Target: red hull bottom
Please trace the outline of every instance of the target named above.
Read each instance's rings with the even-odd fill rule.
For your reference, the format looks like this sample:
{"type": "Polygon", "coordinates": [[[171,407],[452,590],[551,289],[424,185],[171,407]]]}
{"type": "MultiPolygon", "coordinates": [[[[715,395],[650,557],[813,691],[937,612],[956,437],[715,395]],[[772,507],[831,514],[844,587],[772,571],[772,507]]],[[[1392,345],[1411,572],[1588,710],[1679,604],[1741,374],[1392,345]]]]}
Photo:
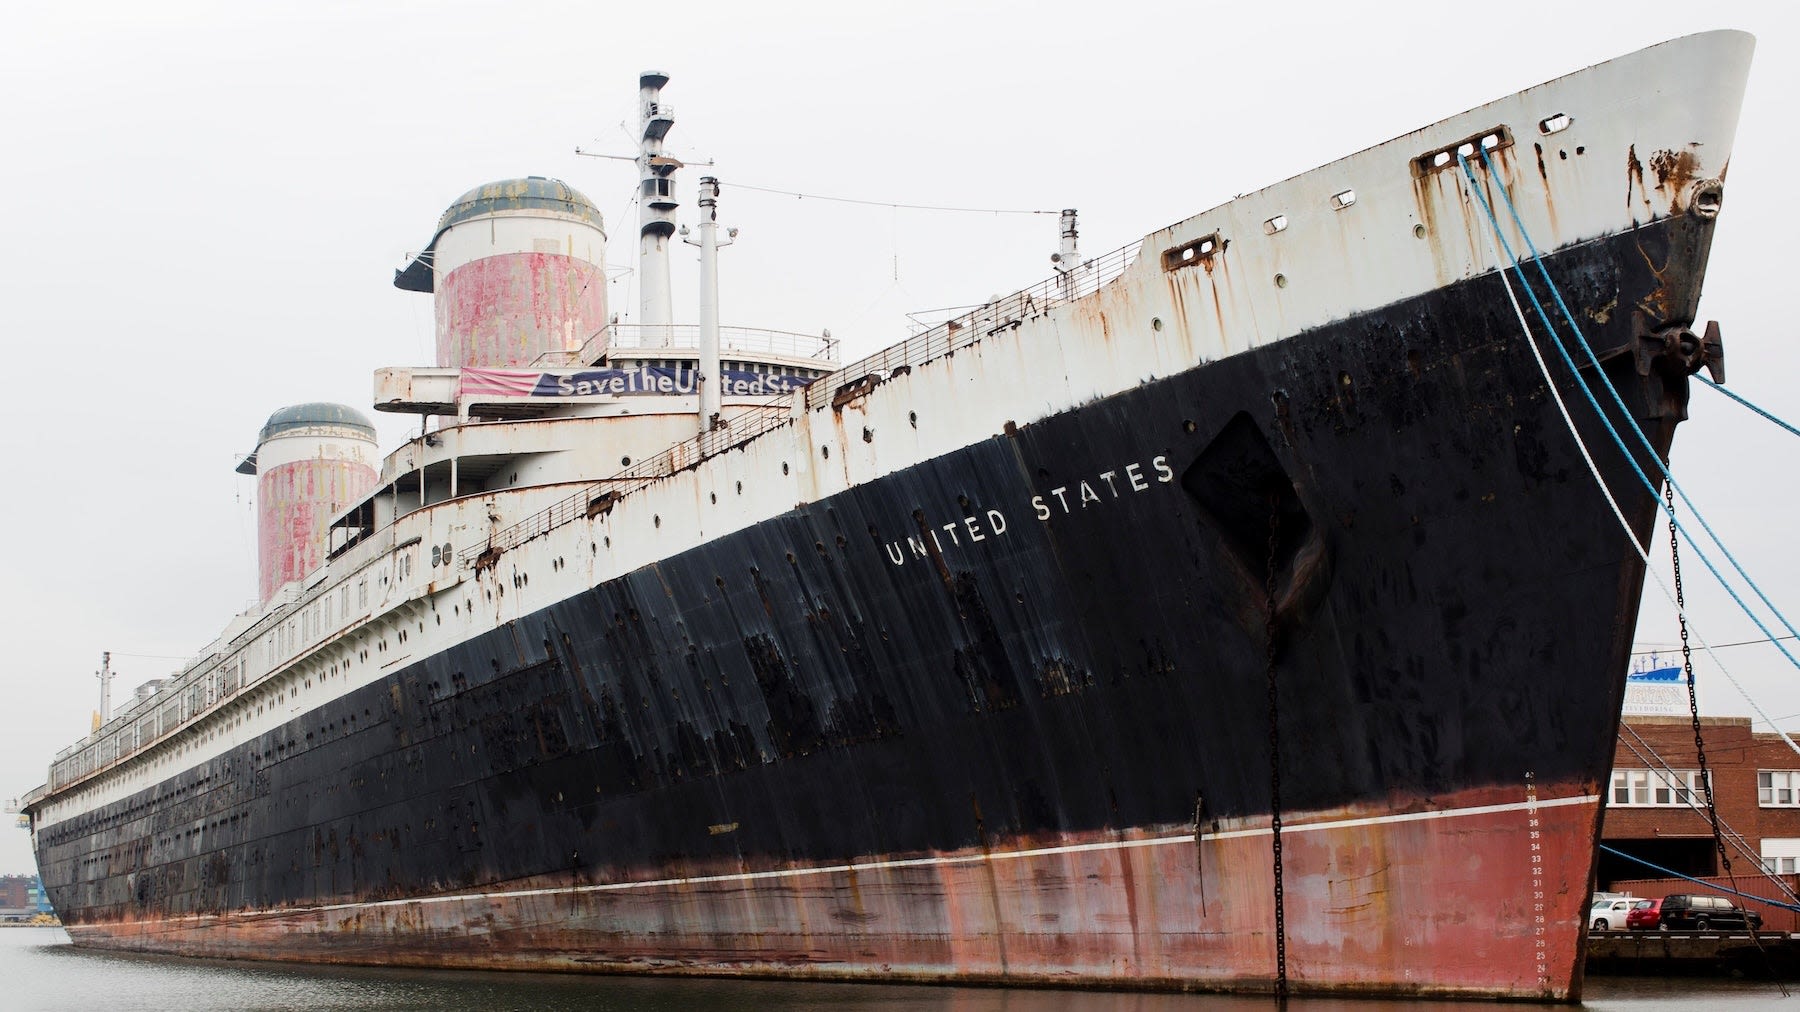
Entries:
{"type": "MultiPolygon", "coordinates": [[[[1259,824],[1209,824],[1197,843],[1192,824],[1099,837],[1015,840],[988,850],[867,860],[838,866],[777,869],[667,868],[627,881],[540,879],[477,892],[188,917],[69,925],[77,945],[193,956],[419,966],[1267,992],[1276,986],[1271,837],[1266,819],[1259,824]]],[[[1579,997],[1583,927],[1600,805],[1592,784],[1520,785],[1368,808],[1287,814],[1283,833],[1287,975],[1294,993],[1434,994],[1571,999],[1579,997]]]]}

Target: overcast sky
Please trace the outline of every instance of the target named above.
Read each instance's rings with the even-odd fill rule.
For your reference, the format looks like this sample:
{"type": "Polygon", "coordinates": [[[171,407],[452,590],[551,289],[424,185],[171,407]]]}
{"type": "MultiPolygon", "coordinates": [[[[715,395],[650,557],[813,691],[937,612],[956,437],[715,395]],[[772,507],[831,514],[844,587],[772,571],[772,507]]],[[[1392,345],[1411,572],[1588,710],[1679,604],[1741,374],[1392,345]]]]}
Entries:
{"type": "MultiPolygon", "coordinates": [[[[1518,89],[1680,34],[1722,26],[1752,30],[1760,39],[1701,313],[1724,324],[1731,387],[1789,420],[1800,418],[1800,326],[1791,310],[1792,215],[1786,170],[1800,162],[1792,96],[1800,95],[1800,36],[1784,4],[1724,2],[1542,3],[1398,5],[1225,3],[527,3],[99,2],[17,6],[0,41],[0,188],[14,202],[0,220],[0,337],[9,378],[0,406],[4,580],[0,580],[0,799],[42,784],[50,755],[87,732],[101,650],[114,651],[117,699],[206,646],[256,595],[253,480],[232,473],[271,410],[314,399],[368,407],[375,367],[430,363],[433,345],[430,297],[393,289],[390,272],[427,241],[448,202],[478,183],[530,174],[559,176],[590,196],[607,216],[614,266],[629,266],[636,248],[632,166],[575,156],[575,147],[630,155],[638,71],[665,70],[677,119],[669,148],[723,178],[722,221],[743,231],[721,263],[724,322],[836,335],[852,358],[907,336],[905,312],[973,303],[1045,278],[1057,239],[1055,215],[951,214],[807,201],[732,188],[732,183],[889,202],[1003,209],[1081,208],[1083,252],[1097,255],[1222,201],[1518,89]]],[[[1800,571],[1791,528],[1799,441],[1698,387],[1673,470],[1778,603],[1800,619],[1800,571]]],[[[1800,730],[1800,675],[1767,645],[1721,649],[1726,666],[1768,713],[1800,730]]],[[[1759,636],[1693,564],[1687,570],[1694,619],[1715,643],[1759,636]]],[[[1703,712],[1748,715],[1749,703],[1701,662],[1703,712]]],[[[1638,638],[1645,646],[1675,641],[1673,616],[1651,585],[1638,638]]],[[[0,827],[0,873],[32,868],[26,833],[0,827]]],[[[677,319],[694,320],[691,263],[677,255],[677,319]]],[[[380,415],[384,451],[406,435],[407,419],[380,415]]],[[[611,286],[612,309],[636,311],[629,277],[611,286]]],[[[686,221],[702,169],[679,176],[686,221]]]]}

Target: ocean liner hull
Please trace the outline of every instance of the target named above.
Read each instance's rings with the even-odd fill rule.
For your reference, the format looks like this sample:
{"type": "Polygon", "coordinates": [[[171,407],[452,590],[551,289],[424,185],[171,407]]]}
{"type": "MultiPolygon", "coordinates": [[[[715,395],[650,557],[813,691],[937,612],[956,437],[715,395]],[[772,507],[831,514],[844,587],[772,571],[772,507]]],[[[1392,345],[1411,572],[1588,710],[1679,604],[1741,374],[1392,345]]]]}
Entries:
{"type": "MultiPolygon", "coordinates": [[[[622,518],[596,515],[484,560],[482,574],[384,628],[377,655],[416,620],[418,636],[479,608],[506,620],[424,657],[397,662],[295,717],[144,788],[35,830],[45,880],[77,944],[191,955],[364,963],[1248,990],[1275,988],[1279,942],[1292,990],[1565,997],[1579,994],[1582,921],[1643,570],[1566,428],[1498,274],[1489,270],[1030,419],[540,603],[531,587],[625,537],[622,518]],[[1272,768],[1279,773],[1283,861],[1279,902],[1272,860],[1272,768]]],[[[1656,336],[1692,323],[1714,218],[1691,213],[1663,216],[1548,252],[1544,262],[1603,361],[1603,368],[1662,458],[1685,407],[1688,363],[1656,336]]],[[[1590,410],[1575,422],[1635,534],[1647,536],[1657,509],[1590,410]]],[[[848,387],[808,425],[837,425],[840,454],[891,437],[856,420],[860,390],[848,387]]],[[[742,480],[694,487],[692,511],[744,493],[742,480]]],[[[937,369],[1003,369],[976,347],[937,369]]],[[[1576,402],[1572,377],[1551,358],[1554,384],[1576,402]]]]}
{"type": "MultiPolygon", "coordinates": [[[[1194,496],[1210,465],[1292,481],[1287,523],[1306,532],[1283,549],[1291,610],[1277,640],[1289,973],[1294,986],[1563,993],[1579,956],[1574,933],[1543,931],[1579,918],[1610,748],[1600,733],[1616,720],[1642,568],[1598,499],[1492,276],[1163,381],[1000,436],[636,572],[384,679],[170,785],[182,800],[109,832],[122,851],[146,844],[165,859],[59,896],[81,943],[202,955],[417,963],[1214,986],[1271,985],[1274,965],[1265,625],[1258,520],[1194,496]],[[674,707],[706,713],[658,735],[650,713],[674,707]]],[[[1574,291],[1652,291],[1641,249],[1674,246],[1668,224],[1561,253],[1550,263],[1574,291]]],[[[1641,381],[1627,356],[1619,381],[1665,449],[1673,421],[1660,372],[1641,381]]],[[[1640,535],[1655,507],[1643,492],[1627,500],[1640,535]]],[[[47,867],[65,850],[49,832],[47,867]]]]}

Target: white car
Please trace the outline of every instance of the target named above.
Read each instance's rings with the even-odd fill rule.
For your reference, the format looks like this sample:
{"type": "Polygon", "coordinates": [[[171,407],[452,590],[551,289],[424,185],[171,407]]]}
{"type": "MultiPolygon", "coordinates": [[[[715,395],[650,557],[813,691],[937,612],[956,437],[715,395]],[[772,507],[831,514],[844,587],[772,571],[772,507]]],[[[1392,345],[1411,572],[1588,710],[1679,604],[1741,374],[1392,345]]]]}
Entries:
{"type": "Polygon", "coordinates": [[[1626,928],[1626,916],[1636,900],[1630,897],[1599,898],[1592,903],[1588,916],[1588,924],[1593,931],[1621,930],[1626,928]]]}

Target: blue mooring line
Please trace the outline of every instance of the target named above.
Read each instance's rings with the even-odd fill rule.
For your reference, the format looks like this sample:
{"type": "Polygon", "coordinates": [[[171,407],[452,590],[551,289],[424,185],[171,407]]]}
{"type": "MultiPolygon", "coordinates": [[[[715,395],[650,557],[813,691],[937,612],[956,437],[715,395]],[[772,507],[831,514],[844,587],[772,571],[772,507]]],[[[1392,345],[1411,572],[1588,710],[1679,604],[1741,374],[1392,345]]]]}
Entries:
{"type": "MultiPolygon", "coordinates": [[[[1730,553],[1656,454],[1605,374],[1544,265],[1505,187],[1494,175],[1485,148],[1480,151],[1485,167],[1504,200],[1539,271],[1585,354],[1594,366],[1599,379],[1665,479],[1689,506],[1706,532],[1748,584],[1791,635],[1800,634],[1730,553]]],[[[1521,261],[1502,231],[1497,218],[1465,156],[1458,151],[1457,158],[1498,239],[1519,275],[1522,285],[1562,362],[1570,369],[1578,387],[1643,486],[1659,501],[1658,488],[1651,482],[1600,405],[1563,343],[1524,273],[1521,261]]],[[[1800,661],[1784,647],[1726,579],[1669,507],[1664,512],[1732,599],[1793,666],[1800,670],[1800,661]]]]}
{"type": "MultiPolygon", "coordinates": [[[[1671,471],[1655,452],[1649,441],[1631,415],[1617,391],[1606,377],[1598,359],[1542,261],[1541,256],[1511,198],[1508,190],[1496,177],[1495,182],[1514,222],[1533,259],[1534,264],[1587,358],[1638,440],[1669,485],[1690,509],[1703,529],[1737,572],[1789,633],[1800,637],[1800,633],[1743,567],[1712,528],[1697,506],[1673,477],[1671,471]]],[[[1678,521],[1672,507],[1667,507],[1666,512],[1670,520],[1688,541],[1722,585],[1726,582],[1705,552],[1692,537],[1685,526],[1678,521]]],[[[1485,147],[1480,150],[1485,169],[1492,175],[1492,166],[1485,147]]],[[[1728,584],[1726,588],[1745,613],[1750,614],[1748,608],[1728,584]]],[[[1659,490],[1645,478],[1642,472],[1638,471],[1639,478],[1655,497],[1659,490]]],[[[1784,648],[1782,652],[1792,663],[1796,660],[1784,648]]],[[[1611,422],[1602,415],[1601,420],[1612,430],[1611,422]]],[[[1577,381],[1585,384],[1577,372],[1577,381]]],[[[1489,213],[1491,223],[1494,217],[1490,208],[1489,213]]],[[[1615,443],[1620,442],[1615,430],[1615,443]]],[[[1521,266],[1519,270],[1523,282],[1523,271],[1521,266]]],[[[1498,224],[1494,223],[1498,235],[1498,224]]],[[[1757,617],[1750,615],[1754,622],[1757,617]]],[[[1637,470],[1634,460],[1633,469],[1637,470]]],[[[1518,263],[1514,256],[1516,268],[1518,263]]]]}
{"type": "Polygon", "coordinates": [[[1800,912],[1800,906],[1785,901],[1770,899],[1712,883],[1665,868],[1654,863],[1604,844],[1600,844],[1599,849],[1645,866],[1666,876],[1686,880],[1713,890],[1755,900],[1773,907],[1800,912]]]}
{"type": "Polygon", "coordinates": [[[1707,386],[1737,402],[1796,436],[1800,436],[1800,430],[1784,421],[1757,405],[1703,375],[1695,374],[1694,378],[1698,379],[1707,386]]]}
{"type": "MultiPolygon", "coordinates": [[[[1494,176],[1486,148],[1481,148],[1480,152],[1485,168],[1489,173],[1508,208],[1511,217],[1532,257],[1533,263],[1553,297],[1568,325],[1587,358],[1628,425],[1657,467],[1661,475],[1688,506],[1704,530],[1734,568],[1791,635],[1800,634],[1737,560],[1712,528],[1660,458],[1631,415],[1622,398],[1606,377],[1600,363],[1543,263],[1541,257],[1511,198],[1508,189],[1494,176]]],[[[1649,481],[1625,447],[1615,428],[1600,410],[1590,392],[1587,397],[1613,437],[1616,445],[1624,452],[1640,480],[1655,497],[1659,490],[1649,481]]],[[[1668,516],[1693,547],[1723,586],[1725,581],[1704,550],[1675,516],[1672,509],[1666,509],[1668,516]]],[[[1521,263],[1500,231],[1496,217],[1482,193],[1475,188],[1495,230],[1521,276],[1521,281],[1525,282],[1521,263]]],[[[1527,292],[1552,336],[1556,336],[1556,329],[1549,321],[1530,286],[1526,283],[1527,292]]],[[[1725,585],[1728,592],[1753,621],[1758,621],[1730,585],[1725,585]]],[[[1473,185],[1475,180],[1466,162],[1459,153],[1465,172],[1473,185]]],[[[1576,370],[1576,381],[1583,386],[1584,392],[1588,391],[1587,383],[1576,370]]],[[[1558,338],[1556,342],[1566,364],[1571,364],[1558,338]]],[[[1790,661],[1800,667],[1800,662],[1782,649],[1790,661]]]]}

